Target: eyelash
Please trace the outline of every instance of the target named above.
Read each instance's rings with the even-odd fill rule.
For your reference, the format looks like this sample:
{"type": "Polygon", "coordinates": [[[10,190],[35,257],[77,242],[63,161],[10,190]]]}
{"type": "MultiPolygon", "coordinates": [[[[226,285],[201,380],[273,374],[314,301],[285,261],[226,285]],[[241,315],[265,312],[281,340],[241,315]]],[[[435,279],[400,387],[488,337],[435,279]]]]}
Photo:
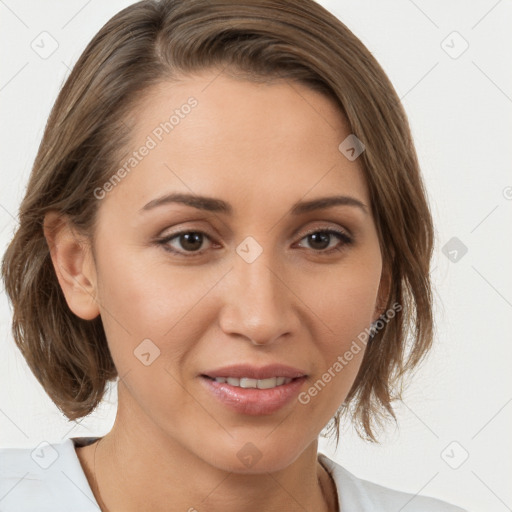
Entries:
{"type": "MultiPolygon", "coordinates": [[[[191,258],[202,255],[207,249],[200,251],[188,251],[183,252],[175,250],[168,245],[169,242],[182,235],[192,233],[204,235],[207,239],[211,240],[207,233],[202,231],[189,229],[175,233],[171,235],[155,240],[156,244],[162,247],[165,251],[187,258],[191,258]]],[[[300,241],[312,234],[316,234],[320,233],[334,235],[343,243],[327,250],[318,250],[312,249],[313,252],[322,255],[329,255],[335,252],[340,252],[344,250],[346,246],[353,244],[353,239],[344,232],[329,228],[330,229],[317,229],[319,228],[311,230],[303,235],[300,241]]]]}

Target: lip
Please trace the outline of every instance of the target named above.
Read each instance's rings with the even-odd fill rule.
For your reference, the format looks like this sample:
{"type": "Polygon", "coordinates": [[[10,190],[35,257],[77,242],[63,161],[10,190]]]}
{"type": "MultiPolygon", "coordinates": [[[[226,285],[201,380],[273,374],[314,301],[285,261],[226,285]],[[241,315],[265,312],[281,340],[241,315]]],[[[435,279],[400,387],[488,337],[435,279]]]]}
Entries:
{"type": "Polygon", "coordinates": [[[200,375],[213,378],[220,377],[228,377],[241,378],[246,377],[256,379],[265,379],[275,377],[283,377],[295,379],[295,378],[307,376],[307,373],[297,368],[281,364],[272,364],[261,367],[257,367],[247,364],[236,364],[206,371],[200,375]]]}
{"type": "MultiPolygon", "coordinates": [[[[271,415],[292,401],[298,394],[307,377],[304,375],[296,377],[290,382],[271,389],[243,388],[232,386],[227,383],[220,383],[204,375],[200,375],[200,381],[210,395],[230,409],[238,413],[251,416],[266,415],[271,415]]],[[[240,376],[255,378],[259,377],[252,377],[247,372],[240,376]]],[[[278,371],[270,376],[277,376],[280,372],[278,371]]],[[[268,366],[263,373],[268,375],[268,366]]],[[[225,374],[219,375],[219,377],[227,375],[225,374]]],[[[237,375],[228,375],[234,377],[237,375]]]]}

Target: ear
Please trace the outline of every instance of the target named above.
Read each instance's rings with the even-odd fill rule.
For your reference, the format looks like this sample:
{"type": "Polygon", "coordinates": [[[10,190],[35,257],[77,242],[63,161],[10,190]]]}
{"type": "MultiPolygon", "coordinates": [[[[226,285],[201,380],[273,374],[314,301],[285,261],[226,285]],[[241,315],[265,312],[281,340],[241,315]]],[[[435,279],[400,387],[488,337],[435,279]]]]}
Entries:
{"type": "Polygon", "coordinates": [[[391,290],[391,271],[388,265],[384,265],[381,274],[381,278],[377,298],[373,321],[374,322],[386,311],[386,307],[388,302],[391,290]]]}
{"type": "Polygon", "coordinates": [[[85,320],[91,320],[97,317],[100,313],[96,298],[96,273],[90,245],[84,237],[80,237],[73,228],[68,218],[57,212],[51,211],[45,214],[43,229],[46,240],[50,249],[50,254],[57,277],[69,308],[79,317],[85,320]]]}

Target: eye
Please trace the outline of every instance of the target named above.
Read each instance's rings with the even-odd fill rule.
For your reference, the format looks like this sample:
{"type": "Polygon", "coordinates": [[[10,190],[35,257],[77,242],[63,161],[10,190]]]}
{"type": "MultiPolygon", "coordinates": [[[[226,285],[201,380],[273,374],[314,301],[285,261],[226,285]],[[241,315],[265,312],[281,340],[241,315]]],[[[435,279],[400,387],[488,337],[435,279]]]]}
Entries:
{"type": "Polygon", "coordinates": [[[344,232],[332,229],[316,229],[306,234],[301,240],[307,240],[311,245],[313,250],[322,254],[329,254],[336,251],[341,251],[348,245],[352,244],[353,242],[352,238],[344,232]],[[333,237],[338,240],[338,244],[330,247],[333,237]]]}
{"type": "Polygon", "coordinates": [[[182,231],[160,239],[156,242],[166,250],[173,253],[187,257],[188,256],[194,256],[198,254],[202,254],[206,249],[202,250],[197,250],[202,247],[203,243],[206,239],[211,241],[210,237],[205,233],[201,231],[182,231]],[[174,245],[170,243],[174,241],[174,245]]]}
{"type": "MultiPolygon", "coordinates": [[[[203,254],[207,249],[202,248],[206,239],[211,243],[211,238],[205,233],[201,231],[190,231],[182,231],[156,240],[157,244],[163,247],[163,249],[179,256],[192,257],[203,254]]],[[[322,254],[330,254],[330,253],[343,250],[347,246],[353,243],[352,238],[342,231],[331,229],[318,229],[318,228],[307,233],[300,241],[307,240],[313,251],[322,254]],[[338,240],[337,245],[331,246],[332,242],[338,240]]]]}

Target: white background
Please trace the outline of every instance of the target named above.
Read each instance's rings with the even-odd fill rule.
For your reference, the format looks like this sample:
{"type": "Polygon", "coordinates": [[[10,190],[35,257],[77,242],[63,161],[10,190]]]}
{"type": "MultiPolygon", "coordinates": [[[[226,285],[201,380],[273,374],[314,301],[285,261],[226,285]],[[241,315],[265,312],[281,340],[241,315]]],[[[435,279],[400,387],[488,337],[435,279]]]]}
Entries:
{"type": "MultiPolygon", "coordinates": [[[[512,68],[510,61],[512,6],[508,0],[449,1],[325,1],[319,2],[339,17],[367,46],[387,72],[407,110],[424,174],[436,225],[436,246],[432,276],[436,290],[436,347],[407,390],[403,404],[397,407],[399,430],[390,429],[377,446],[361,441],[349,426],[345,426],[339,448],[321,439],[320,449],[360,477],[406,491],[438,497],[474,511],[501,512],[512,509],[512,438],[511,336],[509,330],[512,307],[511,237],[512,205],[512,142],[512,68]],[[457,237],[469,251],[454,264],[441,251],[450,238],[457,237]],[[466,451],[470,456],[457,470],[450,467],[440,454],[456,466],[466,451]],[[465,44],[455,31],[470,45],[458,58],[452,58],[465,44]]],[[[0,249],[2,253],[16,228],[16,215],[51,106],[71,68],[90,39],[111,16],[132,2],[128,1],[0,1],[1,38],[0,71],[1,166],[0,171],[0,249]],[[51,56],[44,60],[31,49],[31,43],[43,31],[48,31],[60,46],[51,56]]],[[[0,447],[35,446],[41,441],[58,442],[68,437],[102,435],[110,430],[115,416],[115,385],[104,404],[89,417],[75,423],[66,421],[33,377],[13,342],[10,330],[11,310],[2,287],[0,311],[0,447]]]]}

